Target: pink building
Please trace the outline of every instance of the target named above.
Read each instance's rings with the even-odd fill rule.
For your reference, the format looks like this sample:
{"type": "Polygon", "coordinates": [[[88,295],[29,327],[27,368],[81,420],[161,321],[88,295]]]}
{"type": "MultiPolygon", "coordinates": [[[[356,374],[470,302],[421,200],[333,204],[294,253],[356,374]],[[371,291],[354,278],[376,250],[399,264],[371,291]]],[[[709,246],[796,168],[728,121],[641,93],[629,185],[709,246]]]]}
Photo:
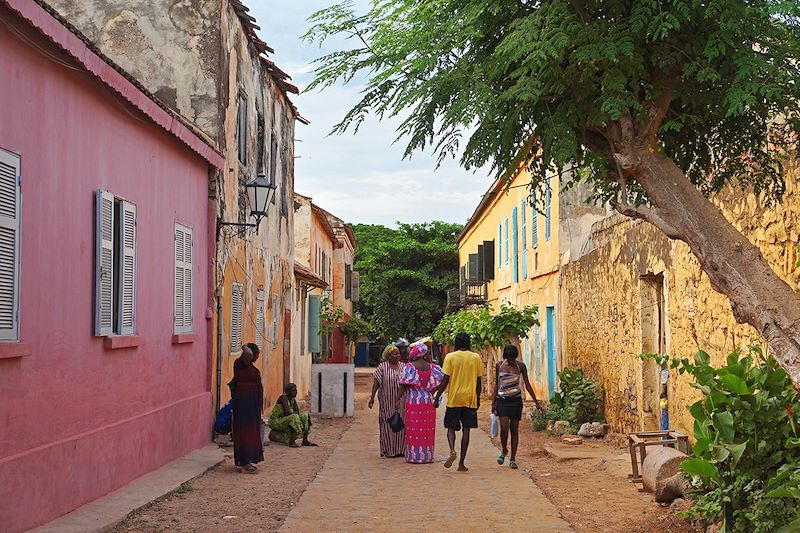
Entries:
{"type": "Polygon", "coordinates": [[[0,461],[0,531],[19,531],[47,522],[209,442],[211,431],[209,311],[214,208],[208,204],[208,171],[223,164],[221,156],[34,0],[0,0],[0,201],[0,461]]]}

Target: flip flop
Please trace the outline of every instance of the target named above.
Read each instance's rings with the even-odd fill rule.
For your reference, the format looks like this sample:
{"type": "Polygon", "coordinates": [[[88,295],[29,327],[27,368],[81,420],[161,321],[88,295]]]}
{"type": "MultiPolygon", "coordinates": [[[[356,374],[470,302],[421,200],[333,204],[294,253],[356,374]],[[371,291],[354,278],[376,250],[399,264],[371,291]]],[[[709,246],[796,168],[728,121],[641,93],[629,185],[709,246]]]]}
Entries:
{"type": "Polygon", "coordinates": [[[500,454],[497,458],[497,462],[500,466],[501,465],[505,462],[506,455],[504,454],[500,454]]]}
{"type": "Polygon", "coordinates": [[[517,465],[516,461],[512,460],[509,463],[509,467],[512,469],[518,469],[518,465],[517,465]]]}
{"type": "Polygon", "coordinates": [[[453,452],[444,463],[444,467],[446,468],[450,468],[454,462],[457,457],[457,453],[453,452]]]}

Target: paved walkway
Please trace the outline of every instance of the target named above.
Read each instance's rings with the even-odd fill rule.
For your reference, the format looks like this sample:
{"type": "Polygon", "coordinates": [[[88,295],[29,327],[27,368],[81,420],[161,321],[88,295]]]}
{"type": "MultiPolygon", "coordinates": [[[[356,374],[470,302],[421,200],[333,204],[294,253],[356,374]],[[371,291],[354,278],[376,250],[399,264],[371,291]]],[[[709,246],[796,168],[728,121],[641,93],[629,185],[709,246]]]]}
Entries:
{"type": "MultiPolygon", "coordinates": [[[[442,464],[448,453],[446,433],[441,427],[441,418],[437,426],[436,463],[427,465],[409,465],[402,459],[384,459],[379,457],[377,415],[375,411],[357,411],[354,423],[344,435],[336,449],[286,520],[281,531],[288,532],[356,531],[387,532],[395,531],[532,532],[572,531],[553,505],[520,469],[516,471],[496,463],[497,451],[484,431],[473,429],[466,463],[470,470],[466,473],[456,472],[456,465],[446,470],[442,464]]],[[[439,410],[440,418],[444,412],[443,405],[439,410]]]]}

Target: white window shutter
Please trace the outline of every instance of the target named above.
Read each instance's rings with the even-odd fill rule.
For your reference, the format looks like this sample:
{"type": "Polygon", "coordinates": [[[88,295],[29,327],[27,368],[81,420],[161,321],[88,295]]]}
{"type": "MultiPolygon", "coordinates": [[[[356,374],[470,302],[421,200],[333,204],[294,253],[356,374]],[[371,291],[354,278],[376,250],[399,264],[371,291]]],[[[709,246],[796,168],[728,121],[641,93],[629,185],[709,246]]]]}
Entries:
{"type": "Polygon", "coordinates": [[[113,290],[114,284],[114,217],[115,203],[114,196],[106,191],[98,190],[96,194],[96,227],[95,244],[96,248],[95,271],[95,336],[107,336],[113,334],[114,298],[113,290]]]}
{"type": "Polygon", "coordinates": [[[175,333],[191,333],[193,324],[192,316],[193,302],[193,291],[192,280],[193,276],[192,243],[192,229],[181,225],[175,225],[174,302],[175,333]]]}
{"type": "Polygon", "coordinates": [[[238,283],[232,283],[231,308],[231,318],[230,353],[241,353],[242,339],[243,302],[243,286],[238,283]]]}
{"type": "Polygon", "coordinates": [[[19,229],[21,200],[20,181],[20,159],[18,155],[0,149],[0,340],[11,341],[18,340],[19,306],[19,291],[20,233],[19,229]]]}
{"type": "Polygon", "coordinates": [[[124,200],[121,204],[121,242],[119,247],[120,255],[120,263],[119,302],[118,331],[120,335],[134,335],[136,323],[135,308],[135,296],[136,290],[135,283],[136,261],[136,206],[124,200]]]}
{"type": "Polygon", "coordinates": [[[259,289],[257,292],[256,327],[256,340],[255,342],[259,348],[263,350],[263,338],[265,318],[264,311],[264,306],[265,294],[263,289],[259,289]]]}

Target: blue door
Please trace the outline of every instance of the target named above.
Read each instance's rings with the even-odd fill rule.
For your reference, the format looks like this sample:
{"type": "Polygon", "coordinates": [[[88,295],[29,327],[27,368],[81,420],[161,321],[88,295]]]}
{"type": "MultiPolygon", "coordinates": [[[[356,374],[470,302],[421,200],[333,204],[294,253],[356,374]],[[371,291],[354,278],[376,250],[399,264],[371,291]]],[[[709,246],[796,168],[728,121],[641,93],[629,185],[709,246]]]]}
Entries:
{"type": "Polygon", "coordinates": [[[546,332],[547,354],[548,386],[548,398],[552,396],[555,391],[557,378],[555,335],[555,310],[553,306],[547,306],[546,311],[546,332]]]}

